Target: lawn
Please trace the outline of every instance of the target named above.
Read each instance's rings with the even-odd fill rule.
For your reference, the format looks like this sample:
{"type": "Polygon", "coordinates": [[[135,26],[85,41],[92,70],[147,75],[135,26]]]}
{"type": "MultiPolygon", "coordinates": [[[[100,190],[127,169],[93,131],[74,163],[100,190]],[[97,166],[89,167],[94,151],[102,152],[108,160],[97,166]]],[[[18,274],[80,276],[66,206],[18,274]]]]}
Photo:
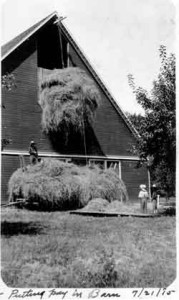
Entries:
{"type": "Polygon", "coordinates": [[[82,287],[86,288],[93,287],[116,287],[120,288],[133,287],[165,287],[169,285],[174,281],[176,274],[176,252],[175,217],[167,216],[152,218],[122,217],[108,217],[100,218],[71,215],[67,212],[42,212],[30,211],[11,208],[3,208],[1,212],[1,230],[2,234],[1,245],[2,273],[2,278],[7,285],[11,287],[82,287]]]}

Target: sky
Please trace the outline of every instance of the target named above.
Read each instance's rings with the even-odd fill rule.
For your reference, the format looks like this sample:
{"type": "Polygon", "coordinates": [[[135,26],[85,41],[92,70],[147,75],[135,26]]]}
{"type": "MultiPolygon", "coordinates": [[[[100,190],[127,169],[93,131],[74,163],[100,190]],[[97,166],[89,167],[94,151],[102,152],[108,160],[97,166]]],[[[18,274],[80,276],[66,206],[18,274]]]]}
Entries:
{"type": "Polygon", "coordinates": [[[168,53],[172,52],[175,53],[175,45],[176,1],[168,0],[63,0],[1,0],[1,43],[4,44],[46,16],[54,11],[58,12],[60,16],[67,17],[63,22],[87,57],[91,64],[113,96],[118,104],[124,112],[137,113],[143,113],[140,105],[136,102],[135,97],[128,83],[128,74],[133,74],[137,86],[141,86],[149,91],[151,90],[153,81],[157,76],[160,66],[159,54],[158,50],[160,45],[166,45],[168,53]]]}

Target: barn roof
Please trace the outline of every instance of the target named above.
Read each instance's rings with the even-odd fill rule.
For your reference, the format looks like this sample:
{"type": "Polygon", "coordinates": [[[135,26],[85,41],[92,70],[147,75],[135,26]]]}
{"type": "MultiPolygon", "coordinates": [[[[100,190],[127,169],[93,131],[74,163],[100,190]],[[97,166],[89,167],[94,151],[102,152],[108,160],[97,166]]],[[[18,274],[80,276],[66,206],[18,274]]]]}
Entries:
{"type": "MultiPolygon", "coordinates": [[[[60,25],[63,32],[66,36],[69,41],[73,46],[77,52],[96,81],[102,89],[103,91],[111,102],[113,106],[125,122],[128,127],[133,134],[137,139],[140,137],[139,134],[133,125],[125,114],[114,99],[109,91],[110,90],[106,88],[106,86],[101,79],[87,59],[82,51],[77,44],[72,36],[64,25],[60,21],[60,25]]],[[[53,13],[49,15],[45,18],[38,22],[22,33],[1,47],[1,57],[2,61],[5,58],[19,46],[31,36],[38,30],[48,22],[54,18],[54,20],[58,19],[59,17],[58,13],[57,12],[53,12],[53,13]]]]}
{"type": "Polygon", "coordinates": [[[17,36],[13,39],[8,42],[1,47],[1,58],[2,60],[18,47],[20,45],[33,34],[50,20],[54,17],[56,17],[59,15],[55,12],[53,12],[53,13],[49,15],[29,28],[25,31],[17,36]]]}

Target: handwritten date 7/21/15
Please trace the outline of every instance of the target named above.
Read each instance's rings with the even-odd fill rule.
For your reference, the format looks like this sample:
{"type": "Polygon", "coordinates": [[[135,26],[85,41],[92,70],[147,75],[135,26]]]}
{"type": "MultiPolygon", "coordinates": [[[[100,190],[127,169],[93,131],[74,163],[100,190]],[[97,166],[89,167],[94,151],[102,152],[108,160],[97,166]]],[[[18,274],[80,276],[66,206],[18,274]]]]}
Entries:
{"type": "Polygon", "coordinates": [[[166,288],[159,288],[157,291],[156,289],[154,290],[143,288],[139,289],[137,289],[132,291],[133,297],[140,298],[138,297],[145,296],[153,296],[157,297],[162,296],[169,296],[175,292],[175,290],[170,290],[166,288]]]}

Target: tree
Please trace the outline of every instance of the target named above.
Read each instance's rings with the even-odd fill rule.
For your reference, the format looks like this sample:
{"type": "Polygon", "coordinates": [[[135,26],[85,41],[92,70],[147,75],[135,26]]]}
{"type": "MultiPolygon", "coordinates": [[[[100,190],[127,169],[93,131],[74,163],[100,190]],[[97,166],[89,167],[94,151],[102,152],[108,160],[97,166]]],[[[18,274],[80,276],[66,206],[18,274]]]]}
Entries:
{"type": "Polygon", "coordinates": [[[140,135],[141,131],[142,123],[143,122],[145,121],[145,117],[143,115],[135,113],[132,114],[128,112],[125,112],[126,115],[130,121],[131,121],[135,128],[138,132],[140,135]]]}
{"type": "MultiPolygon", "coordinates": [[[[142,106],[145,112],[144,118],[141,118],[140,123],[138,122],[137,128],[141,136],[135,149],[138,153],[142,161],[146,161],[148,157],[152,157],[153,161],[151,167],[152,175],[153,179],[160,185],[160,187],[166,191],[167,195],[171,195],[175,189],[175,172],[176,150],[176,104],[175,67],[175,54],[169,54],[168,56],[165,46],[160,46],[159,52],[161,63],[159,73],[156,80],[154,80],[152,89],[149,93],[141,87],[136,87],[133,76],[130,74],[128,75],[129,83],[136,97],[137,102],[142,106]]],[[[135,117],[130,117],[131,121],[135,117]]],[[[136,117],[135,122],[136,124],[136,117]]]]}

